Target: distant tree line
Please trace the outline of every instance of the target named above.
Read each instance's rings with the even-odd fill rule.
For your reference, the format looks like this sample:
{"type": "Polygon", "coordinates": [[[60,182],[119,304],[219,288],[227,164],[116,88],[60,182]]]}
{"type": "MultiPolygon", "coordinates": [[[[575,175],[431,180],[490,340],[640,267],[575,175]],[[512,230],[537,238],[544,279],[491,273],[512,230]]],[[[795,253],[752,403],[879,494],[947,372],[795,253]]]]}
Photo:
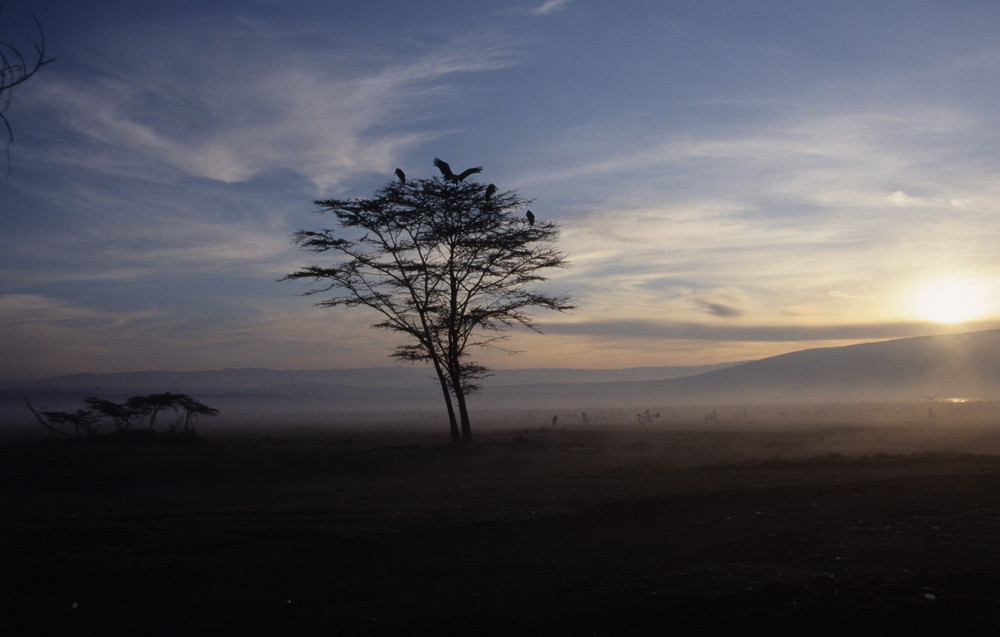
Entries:
{"type": "Polygon", "coordinates": [[[103,434],[124,435],[139,433],[161,433],[194,435],[196,422],[200,416],[216,417],[220,411],[195,400],[188,395],[167,392],[131,397],[121,403],[90,396],[84,400],[85,407],[71,412],[36,410],[25,397],[25,402],[36,419],[52,436],[70,438],[92,438],[103,434]]]}

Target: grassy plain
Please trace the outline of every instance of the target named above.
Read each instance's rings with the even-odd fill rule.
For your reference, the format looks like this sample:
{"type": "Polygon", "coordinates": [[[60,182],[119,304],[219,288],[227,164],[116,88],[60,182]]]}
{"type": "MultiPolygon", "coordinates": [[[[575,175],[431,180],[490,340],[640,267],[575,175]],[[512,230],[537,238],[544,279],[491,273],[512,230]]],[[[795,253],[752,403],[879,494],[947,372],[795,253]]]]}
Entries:
{"type": "Polygon", "coordinates": [[[5,635],[200,635],[233,634],[336,635],[438,635],[889,634],[997,634],[1000,609],[1000,426],[921,423],[877,425],[759,423],[708,426],[690,422],[644,426],[589,426],[484,429],[470,446],[445,445],[446,431],[299,428],[208,434],[199,445],[163,441],[11,441],[0,444],[0,599],[5,635]]]}

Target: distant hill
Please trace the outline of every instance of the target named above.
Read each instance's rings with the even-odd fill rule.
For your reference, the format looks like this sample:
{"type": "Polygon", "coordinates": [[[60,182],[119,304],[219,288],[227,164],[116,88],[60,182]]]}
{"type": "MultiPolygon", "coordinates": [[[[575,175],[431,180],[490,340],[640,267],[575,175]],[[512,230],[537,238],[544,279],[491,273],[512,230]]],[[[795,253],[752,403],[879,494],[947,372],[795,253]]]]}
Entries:
{"type": "Polygon", "coordinates": [[[929,396],[995,399],[1000,396],[1000,329],[981,332],[910,338],[863,345],[807,350],[744,364],[731,369],[712,372],[704,380],[730,382],[753,388],[755,384],[784,388],[805,398],[844,397],[854,400],[893,397],[900,400],[914,400],[929,396]]]}
{"type": "MultiPolygon", "coordinates": [[[[90,395],[119,401],[129,396],[159,392],[187,393],[228,415],[259,417],[273,412],[288,415],[305,412],[320,413],[419,410],[437,411],[442,409],[440,391],[432,371],[423,367],[373,368],[312,370],[278,370],[250,368],[190,372],[150,371],[105,374],[85,373],[31,380],[0,383],[0,423],[23,420],[30,415],[22,400],[26,397],[35,407],[51,410],[75,409],[90,395]]],[[[562,368],[542,369],[498,370],[484,381],[485,390],[475,396],[480,408],[510,408],[523,399],[547,408],[550,404],[543,387],[566,386],[572,395],[619,384],[684,377],[724,368],[727,364],[680,367],[643,367],[612,370],[569,369],[562,368]]]]}
{"type": "MultiPolygon", "coordinates": [[[[277,370],[257,368],[246,368],[188,372],[152,371],[113,373],[84,373],[31,380],[0,383],[0,391],[47,389],[144,393],[166,391],[194,393],[217,392],[241,392],[299,385],[341,385],[351,387],[410,387],[425,388],[436,379],[431,368],[415,366],[316,370],[277,370]]],[[[689,376],[724,368],[735,363],[702,366],[644,367],[605,370],[557,368],[497,370],[484,382],[490,386],[550,383],[596,383],[659,380],[689,376]]]]}
{"type": "MultiPolygon", "coordinates": [[[[920,337],[841,347],[811,349],[738,364],[697,367],[653,367],[616,370],[537,369],[497,371],[471,399],[473,410],[637,408],[676,405],[742,405],[788,403],[904,402],[955,397],[984,400],[1000,400],[1000,330],[920,337]]],[[[116,399],[138,394],[168,391],[188,393],[229,415],[365,413],[369,412],[441,410],[439,390],[429,369],[408,367],[303,371],[237,369],[197,372],[147,372],[112,374],[82,374],[0,384],[0,422],[25,418],[24,395],[36,405],[48,409],[65,409],[78,406],[81,398],[92,395],[116,399]]]]}
{"type": "Polygon", "coordinates": [[[674,399],[701,397],[710,402],[726,399],[731,403],[767,403],[779,396],[786,402],[884,402],[921,400],[928,397],[991,400],[1000,399],[1000,329],[980,332],[919,337],[842,347],[810,349],[740,364],[688,378],[644,385],[643,389],[674,399]]]}

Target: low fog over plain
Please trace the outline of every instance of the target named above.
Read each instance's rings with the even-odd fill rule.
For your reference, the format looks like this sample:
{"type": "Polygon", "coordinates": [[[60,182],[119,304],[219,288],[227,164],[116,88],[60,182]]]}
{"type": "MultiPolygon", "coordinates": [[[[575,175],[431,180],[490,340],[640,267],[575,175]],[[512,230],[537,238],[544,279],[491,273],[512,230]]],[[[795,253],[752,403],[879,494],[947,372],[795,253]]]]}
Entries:
{"type": "MultiPolygon", "coordinates": [[[[1000,330],[940,336],[921,337],[845,347],[808,350],[745,363],[716,366],[611,370],[538,369],[497,371],[471,399],[475,427],[480,431],[515,429],[594,430],[632,426],[650,429],[739,429],[889,425],[923,431],[964,425],[978,427],[996,423],[1000,413],[996,390],[1000,385],[1000,330]]],[[[444,434],[447,425],[429,368],[408,367],[346,370],[290,371],[239,369],[204,372],[153,372],[118,374],[84,374],[0,385],[0,417],[7,435],[32,429],[32,418],[23,401],[27,399],[39,409],[73,409],[87,396],[118,399],[138,394],[166,391],[188,393],[223,413],[201,425],[204,433],[260,428],[315,427],[357,431],[388,428],[444,434]]]]}

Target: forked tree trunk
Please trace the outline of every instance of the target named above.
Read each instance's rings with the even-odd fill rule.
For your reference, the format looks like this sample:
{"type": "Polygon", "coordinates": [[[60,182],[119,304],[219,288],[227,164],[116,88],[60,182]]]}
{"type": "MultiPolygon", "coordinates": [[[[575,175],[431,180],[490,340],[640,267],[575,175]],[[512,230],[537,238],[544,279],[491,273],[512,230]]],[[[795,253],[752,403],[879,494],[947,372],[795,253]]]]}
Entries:
{"type": "Polygon", "coordinates": [[[471,426],[464,390],[462,384],[462,378],[459,372],[452,372],[451,376],[452,380],[452,386],[458,407],[460,422],[461,420],[461,441],[465,443],[472,441],[471,426]]]}
{"type": "Polygon", "coordinates": [[[471,425],[464,392],[460,389],[457,393],[457,399],[461,422],[462,442],[472,442],[471,425]]]}
{"type": "Polygon", "coordinates": [[[461,442],[461,436],[458,425],[449,387],[448,378],[443,368],[439,359],[432,350],[430,352],[432,362],[440,383],[444,400],[446,405],[450,428],[451,438],[453,442],[461,442]]]}
{"type": "Polygon", "coordinates": [[[447,381],[443,375],[439,375],[443,396],[446,404],[450,427],[451,438],[453,442],[461,442],[461,435],[458,426],[456,416],[447,381]]]}

